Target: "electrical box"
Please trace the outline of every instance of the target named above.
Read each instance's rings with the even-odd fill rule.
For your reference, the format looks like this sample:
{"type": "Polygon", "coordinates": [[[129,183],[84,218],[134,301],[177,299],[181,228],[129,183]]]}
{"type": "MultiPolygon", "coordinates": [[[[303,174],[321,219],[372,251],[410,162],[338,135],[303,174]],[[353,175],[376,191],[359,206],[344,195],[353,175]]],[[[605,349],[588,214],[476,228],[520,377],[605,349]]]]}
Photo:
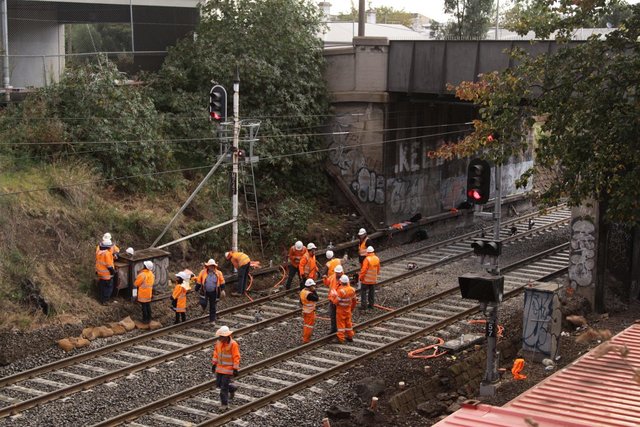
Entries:
{"type": "Polygon", "coordinates": [[[533,282],[524,287],[523,337],[523,349],[526,358],[531,358],[535,361],[540,361],[547,358],[554,360],[558,354],[562,317],[559,293],[561,286],[557,283],[533,282]]]}
{"type": "Polygon", "coordinates": [[[155,279],[154,286],[154,294],[156,291],[165,291],[168,289],[169,277],[168,266],[169,268],[169,252],[155,248],[135,250],[134,255],[127,254],[125,251],[119,253],[119,259],[115,262],[118,278],[117,289],[125,289],[133,287],[133,283],[137,275],[144,267],[143,262],[149,260],[154,263],[154,269],[153,271],[155,279]]]}

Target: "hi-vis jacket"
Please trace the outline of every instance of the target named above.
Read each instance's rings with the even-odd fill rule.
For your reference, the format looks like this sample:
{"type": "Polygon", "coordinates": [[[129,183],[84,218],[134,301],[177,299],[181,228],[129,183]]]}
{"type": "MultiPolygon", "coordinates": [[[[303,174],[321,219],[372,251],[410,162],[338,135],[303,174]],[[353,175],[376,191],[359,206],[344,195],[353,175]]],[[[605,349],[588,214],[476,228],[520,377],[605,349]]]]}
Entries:
{"type": "Polygon", "coordinates": [[[299,265],[299,272],[301,276],[308,278],[315,279],[318,273],[318,269],[316,261],[316,257],[309,252],[307,252],[302,258],[299,265]]]}
{"type": "Polygon", "coordinates": [[[180,313],[181,312],[186,312],[187,293],[186,289],[179,284],[177,284],[174,289],[172,293],[172,298],[176,300],[176,304],[175,311],[180,313]]]}
{"type": "Polygon", "coordinates": [[[100,280],[110,280],[112,277],[112,275],[108,268],[114,268],[114,261],[112,253],[109,248],[108,249],[100,250],[96,253],[96,262],[95,267],[97,275],[100,280]]]}
{"type": "Polygon", "coordinates": [[[234,267],[237,269],[245,265],[250,263],[250,259],[249,256],[242,252],[230,252],[230,260],[234,267]]]}
{"type": "Polygon", "coordinates": [[[359,276],[359,281],[364,284],[371,285],[377,283],[377,279],[380,269],[380,259],[373,253],[368,254],[363,262],[359,276]]]}
{"type": "Polygon", "coordinates": [[[233,369],[239,369],[240,363],[240,355],[239,346],[235,340],[231,339],[229,343],[225,344],[220,340],[217,341],[214,347],[212,358],[212,364],[216,366],[216,373],[227,375],[233,375],[233,369]]]}
{"type": "Polygon", "coordinates": [[[150,302],[152,297],[152,291],[155,279],[153,272],[144,267],[138,274],[134,283],[134,284],[138,289],[138,294],[137,298],[138,302],[150,302]]]}
{"type": "Polygon", "coordinates": [[[288,258],[290,263],[293,267],[298,268],[301,260],[303,256],[307,253],[307,250],[304,246],[301,250],[297,250],[296,251],[295,246],[291,246],[288,253],[288,258]]]}

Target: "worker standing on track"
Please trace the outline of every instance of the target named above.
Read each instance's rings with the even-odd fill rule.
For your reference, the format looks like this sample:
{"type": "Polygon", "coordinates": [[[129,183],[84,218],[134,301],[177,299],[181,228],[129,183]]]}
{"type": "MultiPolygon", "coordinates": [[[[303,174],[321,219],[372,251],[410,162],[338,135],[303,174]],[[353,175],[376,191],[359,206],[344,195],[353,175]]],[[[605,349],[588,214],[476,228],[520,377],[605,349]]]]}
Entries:
{"type": "Polygon", "coordinates": [[[180,323],[180,321],[185,322],[186,318],[187,293],[191,288],[189,283],[190,275],[185,272],[180,272],[176,274],[176,285],[172,293],[172,300],[175,301],[173,307],[175,311],[175,320],[174,324],[180,323]]]}
{"type": "Polygon", "coordinates": [[[349,285],[349,280],[348,276],[343,274],[339,281],[340,285],[338,289],[330,292],[330,299],[336,304],[337,336],[340,343],[344,343],[345,339],[352,343],[354,334],[352,322],[352,312],[356,305],[357,301],[355,290],[349,285]]]}
{"type": "Polygon", "coordinates": [[[301,284],[302,280],[299,270],[300,262],[303,256],[307,253],[307,249],[306,249],[301,241],[296,241],[294,245],[290,247],[288,254],[289,265],[288,266],[288,275],[285,287],[288,291],[290,289],[292,281],[293,281],[294,275],[298,275],[299,285],[301,284]]]}
{"type": "MultiPolygon", "coordinates": [[[[318,273],[318,268],[315,255],[316,247],[315,243],[309,243],[307,246],[307,253],[301,258],[299,266],[299,271],[300,275],[305,282],[307,279],[311,279],[316,280],[318,273]]],[[[302,281],[300,283],[300,289],[301,291],[304,285],[302,281]]]]}
{"type": "Polygon", "coordinates": [[[323,282],[329,289],[329,307],[330,319],[331,325],[330,334],[333,334],[337,332],[336,310],[336,304],[331,300],[331,296],[332,290],[335,294],[339,286],[339,279],[344,274],[344,270],[341,264],[335,267],[333,275],[323,277],[323,282]]]}
{"type": "Polygon", "coordinates": [[[361,228],[358,233],[359,242],[358,246],[359,262],[361,267],[367,254],[366,250],[369,245],[370,247],[370,239],[368,238],[366,230],[363,228],[361,228]]]}
{"type": "Polygon", "coordinates": [[[361,309],[373,308],[375,303],[375,287],[378,281],[378,277],[380,270],[380,260],[375,254],[373,246],[369,246],[367,249],[367,255],[363,263],[358,277],[361,284],[361,291],[360,295],[361,301],[361,309]],[[368,294],[368,300],[367,297],[367,292],[368,294]]]}
{"type": "Polygon", "coordinates": [[[316,318],[316,304],[319,300],[315,285],[315,281],[312,279],[307,279],[305,283],[305,288],[300,293],[300,299],[302,304],[303,322],[303,331],[302,340],[304,344],[310,342],[314,327],[316,318]]]}
{"type": "Polygon", "coordinates": [[[325,263],[324,272],[323,276],[331,277],[334,273],[335,268],[339,265],[341,265],[341,260],[337,258],[334,258],[334,252],[330,250],[326,250],[325,256],[328,261],[325,263]]]}
{"type": "Polygon", "coordinates": [[[231,296],[240,296],[245,293],[247,285],[251,260],[250,260],[249,256],[242,252],[236,251],[230,251],[225,253],[225,258],[231,262],[237,271],[237,279],[236,292],[231,292],[231,296]]]}
{"type": "Polygon", "coordinates": [[[151,319],[151,302],[155,277],[152,271],[154,267],[153,261],[148,260],[143,262],[144,267],[138,274],[133,285],[137,288],[137,301],[141,304],[142,310],[142,323],[150,323],[151,319]]]}
{"type": "MultiPolygon", "coordinates": [[[[201,270],[196,280],[196,286],[195,290],[203,297],[204,297],[209,306],[209,322],[215,325],[216,315],[217,300],[224,296],[225,296],[225,280],[223,275],[214,259],[209,259],[204,265],[205,269],[201,270]]],[[[206,305],[204,305],[202,310],[206,309],[206,305]]]]}
{"type": "Polygon", "coordinates": [[[106,305],[113,291],[113,277],[115,273],[115,270],[113,254],[111,249],[113,245],[110,240],[103,240],[98,247],[96,254],[95,268],[98,279],[98,285],[101,304],[106,305]]]}
{"type": "Polygon", "coordinates": [[[215,344],[212,359],[212,372],[216,372],[216,385],[220,390],[221,411],[226,411],[228,408],[228,400],[233,398],[238,387],[232,382],[232,377],[237,376],[240,365],[240,352],[238,343],[231,338],[232,331],[226,326],[222,326],[216,333],[216,337],[219,337],[215,344]]]}

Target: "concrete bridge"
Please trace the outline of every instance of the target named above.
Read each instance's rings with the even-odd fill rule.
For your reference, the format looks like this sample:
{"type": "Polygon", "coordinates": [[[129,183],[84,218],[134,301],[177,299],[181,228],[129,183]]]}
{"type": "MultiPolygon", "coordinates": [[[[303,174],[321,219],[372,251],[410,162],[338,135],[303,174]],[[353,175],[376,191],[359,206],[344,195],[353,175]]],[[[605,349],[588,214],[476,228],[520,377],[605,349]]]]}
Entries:
{"type": "Polygon", "coordinates": [[[126,23],[132,26],[132,51],[138,52],[134,57],[134,66],[139,69],[150,69],[158,66],[164,58],[163,52],[179,38],[193,30],[198,20],[197,0],[2,0],[7,2],[9,78],[10,85],[16,88],[31,86],[43,86],[52,81],[57,81],[65,66],[65,49],[64,24],[98,23],[126,23]]]}

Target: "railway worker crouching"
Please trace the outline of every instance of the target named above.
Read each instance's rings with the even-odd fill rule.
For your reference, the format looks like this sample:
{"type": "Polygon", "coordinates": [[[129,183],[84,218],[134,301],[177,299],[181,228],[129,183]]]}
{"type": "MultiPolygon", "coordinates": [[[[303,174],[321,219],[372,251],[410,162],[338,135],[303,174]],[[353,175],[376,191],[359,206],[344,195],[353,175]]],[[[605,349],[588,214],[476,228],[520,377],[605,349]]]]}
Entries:
{"type": "Polygon", "coordinates": [[[339,279],[344,274],[344,270],[341,264],[335,267],[333,275],[327,277],[323,277],[323,282],[329,289],[329,307],[330,319],[331,325],[330,334],[333,334],[337,332],[336,312],[336,305],[331,298],[331,294],[337,292],[339,285],[339,279]]]}
{"type": "Polygon", "coordinates": [[[175,311],[175,320],[174,324],[180,323],[180,321],[185,322],[186,320],[187,293],[191,288],[189,283],[190,279],[190,274],[184,271],[176,274],[176,285],[172,293],[172,306],[175,311]]]}
{"type": "Polygon", "coordinates": [[[215,324],[216,318],[216,310],[217,300],[224,296],[225,296],[225,280],[223,275],[214,259],[209,259],[204,265],[205,268],[197,275],[195,291],[199,292],[200,296],[205,298],[205,305],[203,305],[203,312],[206,307],[207,301],[209,305],[209,321],[211,324],[215,324]]]}
{"type": "Polygon", "coordinates": [[[225,258],[231,262],[234,267],[237,271],[237,279],[236,292],[231,292],[231,296],[240,296],[245,293],[247,285],[249,273],[250,264],[251,260],[250,260],[249,256],[242,252],[236,251],[230,251],[225,253],[225,258]]]}
{"type": "Polygon", "coordinates": [[[299,272],[301,277],[304,281],[300,280],[300,289],[301,291],[307,279],[311,279],[315,280],[318,275],[318,268],[315,255],[316,247],[315,243],[309,243],[307,246],[307,253],[301,258],[299,266],[299,272]]]}
{"type": "Polygon", "coordinates": [[[290,247],[288,254],[288,259],[289,263],[288,268],[288,275],[285,287],[287,290],[290,289],[294,276],[298,276],[299,284],[300,285],[302,281],[299,269],[300,262],[303,256],[307,253],[307,249],[306,249],[301,241],[296,241],[294,245],[290,247]]]}
{"type": "Polygon", "coordinates": [[[363,228],[361,228],[358,233],[359,242],[358,247],[359,261],[360,265],[362,265],[367,254],[366,250],[369,245],[370,247],[370,239],[368,238],[366,230],[363,228]]]}
{"type": "Polygon", "coordinates": [[[228,408],[228,401],[233,398],[238,387],[232,382],[232,377],[238,375],[238,370],[240,366],[240,352],[238,343],[231,338],[232,332],[227,326],[223,326],[215,332],[218,339],[215,344],[212,359],[212,372],[216,372],[216,384],[220,391],[221,410],[225,412],[228,408]]]}
{"type": "Polygon", "coordinates": [[[153,273],[154,263],[148,260],[143,262],[144,267],[138,274],[134,282],[134,285],[137,289],[137,301],[141,304],[142,310],[142,323],[150,323],[151,319],[151,303],[153,288],[155,277],[153,273]]]}
{"type": "Polygon", "coordinates": [[[355,291],[349,284],[349,279],[347,275],[342,275],[339,281],[340,285],[337,290],[330,293],[331,300],[336,304],[337,336],[340,343],[344,343],[345,339],[350,342],[353,341],[354,332],[352,322],[352,312],[357,303],[355,291]]]}
{"type": "Polygon", "coordinates": [[[361,284],[361,292],[360,296],[361,300],[361,309],[373,308],[375,303],[375,286],[378,281],[378,277],[380,269],[380,260],[375,254],[373,246],[369,246],[367,249],[367,255],[362,265],[358,278],[361,284]],[[367,297],[367,292],[368,294],[368,300],[367,297]]]}
{"type": "Polygon", "coordinates": [[[303,322],[303,331],[302,340],[304,344],[310,342],[314,327],[316,318],[316,303],[319,301],[315,286],[315,281],[312,279],[307,279],[305,283],[305,288],[300,293],[300,300],[302,304],[303,322]]]}

